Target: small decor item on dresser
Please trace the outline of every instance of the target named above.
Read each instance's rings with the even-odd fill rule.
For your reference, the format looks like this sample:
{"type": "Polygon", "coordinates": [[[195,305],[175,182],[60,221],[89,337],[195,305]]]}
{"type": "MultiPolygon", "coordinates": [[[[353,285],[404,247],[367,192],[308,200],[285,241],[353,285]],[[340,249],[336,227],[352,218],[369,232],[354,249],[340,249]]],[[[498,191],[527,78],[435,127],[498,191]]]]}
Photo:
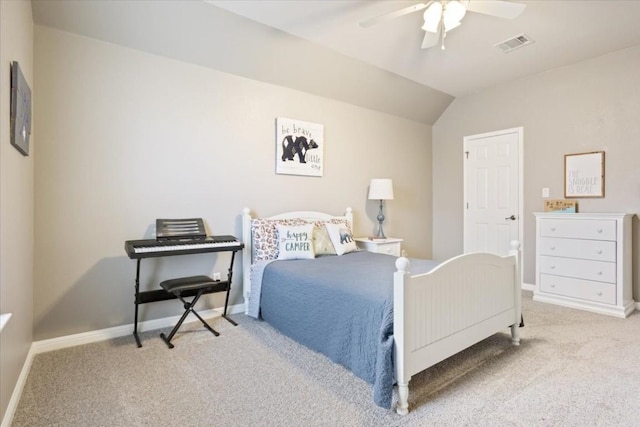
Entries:
{"type": "Polygon", "coordinates": [[[545,200],[544,208],[544,212],[567,213],[578,213],[578,205],[577,201],[567,200],[545,200]]]}
{"type": "Polygon", "coordinates": [[[605,155],[604,151],[593,152],[572,154],[565,155],[565,185],[564,198],[575,198],[604,197],[604,177],[605,155]]]}
{"type": "Polygon", "coordinates": [[[276,119],[276,174],[282,174],[312,176],[323,177],[323,149],[324,145],[323,134],[323,125],[319,124],[280,117],[276,119]]]}
{"type": "Polygon", "coordinates": [[[387,238],[386,236],[382,237],[377,235],[372,235],[374,236],[369,236],[368,239],[372,241],[383,241],[387,240],[387,238]]]}

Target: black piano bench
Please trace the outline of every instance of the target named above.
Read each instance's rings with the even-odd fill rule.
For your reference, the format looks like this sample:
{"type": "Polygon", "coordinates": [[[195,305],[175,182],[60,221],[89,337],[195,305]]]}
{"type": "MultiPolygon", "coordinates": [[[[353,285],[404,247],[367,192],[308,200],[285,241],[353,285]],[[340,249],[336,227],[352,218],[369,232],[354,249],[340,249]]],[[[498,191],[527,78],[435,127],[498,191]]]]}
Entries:
{"type": "Polygon", "coordinates": [[[206,328],[216,336],[220,334],[209,326],[205,320],[195,311],[194,306],[202,295],[207,292],[215,292],[217,287],[225,286],[224,282],[216,281],[205,275],[199,275],[168,280],[161,282],[160,285],[166,292],[173,294],[182,301],[185,311],[168,336],[161,332],[160,336],[170,349],[175,346],[170,342],[190,312],[193,313],[203,324],[206,328]],[[186,301],[181,294],[189,291],[197,291],[195,295],[191,301],[186,301]]]}

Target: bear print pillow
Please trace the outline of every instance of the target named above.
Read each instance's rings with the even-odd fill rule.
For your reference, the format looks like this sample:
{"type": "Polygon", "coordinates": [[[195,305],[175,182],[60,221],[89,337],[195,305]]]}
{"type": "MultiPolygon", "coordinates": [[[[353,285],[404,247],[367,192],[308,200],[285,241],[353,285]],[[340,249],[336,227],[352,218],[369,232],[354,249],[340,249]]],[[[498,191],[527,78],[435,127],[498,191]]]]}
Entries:
{"type": "Polygon", "coordinates": [[[357,246],[354,240],[350,228],[347,223],[334,224],[328,223],[325,225],[334,247],[337,255],[341,255],[352,252],[357,251],[357,246]]]}

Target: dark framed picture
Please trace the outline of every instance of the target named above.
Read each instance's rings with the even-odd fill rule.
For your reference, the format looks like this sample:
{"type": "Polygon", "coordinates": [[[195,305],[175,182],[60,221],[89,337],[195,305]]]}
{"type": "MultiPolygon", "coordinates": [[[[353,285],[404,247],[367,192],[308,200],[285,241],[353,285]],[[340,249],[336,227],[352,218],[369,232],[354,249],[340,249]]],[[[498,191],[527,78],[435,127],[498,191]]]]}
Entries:
{"type": "Polygon", "coordinates": [[[31,91],[21,71],[17,61],[13,61],[11,65],[11,93],[10,116],[10,140],[12,145],[25,156],[29,156],[29,142],[31,131],[31,91]]]}
{"type": "Polygon", "coordinates": [[[281,117],[276,118],[276,174],[282,174],[323,177],[323,153],[324,149],[323,126],[322,124],[308,122],[281,117]]]}
{"type": "Polygon", "coordinates": [[[575,198],[604,197],[604,179],[605,155],[604,151],[593,152],[572,154],[565,155],[565,198],[575,198]]]}

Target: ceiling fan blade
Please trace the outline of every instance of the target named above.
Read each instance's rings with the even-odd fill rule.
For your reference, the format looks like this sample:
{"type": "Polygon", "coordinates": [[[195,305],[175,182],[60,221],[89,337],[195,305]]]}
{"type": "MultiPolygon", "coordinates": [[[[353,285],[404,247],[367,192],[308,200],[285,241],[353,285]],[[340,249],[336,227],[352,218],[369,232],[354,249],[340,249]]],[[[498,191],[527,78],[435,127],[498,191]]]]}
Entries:
{"type": "Polygon", "coordinates": [[[465,3],[463,0],[463,6],[466,2],[466,10],[507,19],[514,19],[522,13],[526,7],[526,4],[510,2],[511,1],[493,0],[467,0],[465,3]]]}
{"type": "Polygon", "coordinates": [[[419,3],[412,6],[401,9],[361,21],[359,24],[361,27],[366,28],[384,22],[427,8],[433,2],[431,1],[427,3],[419,3]]]}
{"type": "Polygon", "coordinates": [[[440,37],[441,36],[437,33],[433,33],[428,31],[425,31],[425,35],[421,46],[422,49],[426,49],[434,46],[438,44],[440,37]]]}

